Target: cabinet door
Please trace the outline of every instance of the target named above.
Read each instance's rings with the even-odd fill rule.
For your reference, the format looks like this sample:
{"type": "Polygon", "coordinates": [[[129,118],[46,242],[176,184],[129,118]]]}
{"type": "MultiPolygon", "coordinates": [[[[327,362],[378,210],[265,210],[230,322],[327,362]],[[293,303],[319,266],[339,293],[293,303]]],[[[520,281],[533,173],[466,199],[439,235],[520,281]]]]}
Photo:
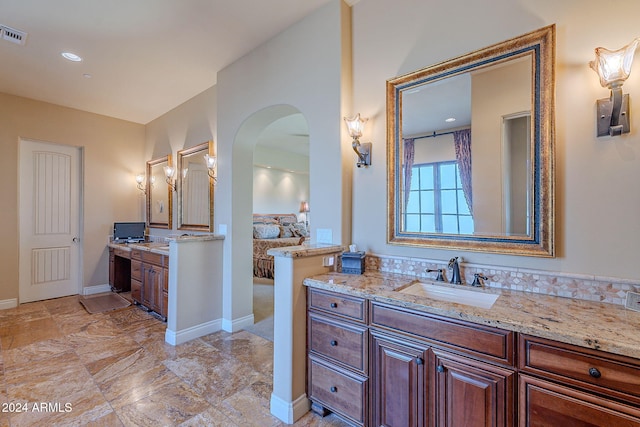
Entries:
{"type": "Polygon", "coordinates": [[[112,290],[114,287],[114,281],[115,273],[114,269],[115,265],[115,259],[114,250],[113,248],[109,248],[109,284],[112,290]]]}
{"type": "Polygon", "coordinates": [[[520,387],[519,400],[519,427],[569,426],[574,427],[636,427],[640,425],[640,409],[605,399],[592,394],[524,375],[520,375],[519,380],[520,387]]]}
{"type": "Polygon", "coordinates": [[[435,425],[439,427],[443,426],[454,427],[463,426],[467,427],[512,426],[514,422],[513,408],[514,404],[514,371],[434,349],[433,360],[432,382],[434,389],[434,407],[435,425]]]}
{"type": "Polygon", "coordinates": [[[163,304],[162,297],[163,293],[164,273],[163,268],[155,266],[154,269],[154,274],[152,288],[153,293],[152,302],[152,309],[157,313],[162,315],[162,308],[163,304]]]}
{"type": "Polygon", "coordinates": [[[142,287],[142,302],[147,308],[152,309],[153,303],[153,284],[155,280],[155,276],[156,274],[152,265],[143,264],[142,269],[143,274],[142,287]]]}
{"type": "Polygon", "coordinates": [[[372,332],[371,370],[372,398],[372,421],[374,426],[403,427],[418,427],[426,425],[426,414],[428,403],[426,373],[425,366],[428,348],[372,332]]]}

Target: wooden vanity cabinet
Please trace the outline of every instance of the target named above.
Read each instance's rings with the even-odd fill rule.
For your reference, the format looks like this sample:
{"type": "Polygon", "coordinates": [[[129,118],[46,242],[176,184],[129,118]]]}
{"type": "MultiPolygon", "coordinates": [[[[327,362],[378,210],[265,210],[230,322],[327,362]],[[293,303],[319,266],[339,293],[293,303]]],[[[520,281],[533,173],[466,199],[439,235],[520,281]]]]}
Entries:
{"type": "Polygon", "coordinates": [[[315,289],[308,289],[308,322],[307,326],[308,368],[307,394],[312,403],[311,410],[325,416],[330,410],[356,426],[368,426],[368,330],[366,324],[366,300],[315,289]]]}
{"type": "Polygon", "coordinates": [[[167,316],[167,289],[168,267],[168,257],[165,255],[144,251],[136,250],[132,250],[131,273],[131,285],[132,299],[150,310],[155,312],[165,319],[167,316]]]}
{"type": "Polygon", "coordinates": [[[630,358],[521,334],[519,338],[519,427],[557,425],[615,427],[640,426],[640,361],[630,358]]]}

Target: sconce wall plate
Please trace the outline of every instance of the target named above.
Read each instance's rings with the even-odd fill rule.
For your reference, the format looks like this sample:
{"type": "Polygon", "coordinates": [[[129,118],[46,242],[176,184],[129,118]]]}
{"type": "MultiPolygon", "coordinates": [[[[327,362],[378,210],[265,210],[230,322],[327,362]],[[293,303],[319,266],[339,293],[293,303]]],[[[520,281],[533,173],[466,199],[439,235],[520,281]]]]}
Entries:
{"type": "Polygon", "coordinates": [[[358,149],[355,153],[359,153],[359,159],[357,163],[357,167],[370,166],[371,164],[371,160],[372,142],[362,143],[358,144],[358,149]]]}
{"type": "Polygon", "coordinates": [[[608,136],[616,136],[630,132],[629,115],[628,116],[629,106],[629,95],[625,94],[621,96],[619,109],[614,114],[616,100],[614,100],[615,96],[612,90],[612,97],[597,100],[597,137],[608,136]]]}

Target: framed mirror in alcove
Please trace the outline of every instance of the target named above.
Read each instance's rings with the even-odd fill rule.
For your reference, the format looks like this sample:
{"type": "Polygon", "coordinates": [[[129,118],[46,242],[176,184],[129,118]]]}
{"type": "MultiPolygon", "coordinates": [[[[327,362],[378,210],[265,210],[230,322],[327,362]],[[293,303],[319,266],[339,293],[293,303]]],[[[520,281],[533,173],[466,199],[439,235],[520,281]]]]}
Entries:
{"type": "Polygon", "coordinates": [[[152,160],[146,162],[147,190],[146,197],[147,207],[147,226],[150,228],[157,228],[172,229],[172,197],[173,195],[172,186],[167,183],[164,170],[164,166],[171,166],[171,155],[152,160]]]}
{"type": "Polygon", "coordinates": [[[213,141],[209,141],[178,152],[178,184],[177,188],[178,196],[178,230],[185,230],[213,232],[214,194],[214,179],[211,175],[205,159],[205,155],[213,156],[213,141]]]}

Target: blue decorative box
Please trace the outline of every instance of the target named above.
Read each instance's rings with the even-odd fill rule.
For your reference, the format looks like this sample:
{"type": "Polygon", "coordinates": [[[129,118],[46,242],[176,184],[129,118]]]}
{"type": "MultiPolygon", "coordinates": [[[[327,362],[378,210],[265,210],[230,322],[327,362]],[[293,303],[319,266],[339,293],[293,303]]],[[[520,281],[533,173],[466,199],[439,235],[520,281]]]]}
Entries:
{"type": "Polygon", "coordinates": [[[342,255],[342,273],[353,274],[363,274],[365,270],[365,251],[360,251],[358,252],[344,252],[342,255]]]}

